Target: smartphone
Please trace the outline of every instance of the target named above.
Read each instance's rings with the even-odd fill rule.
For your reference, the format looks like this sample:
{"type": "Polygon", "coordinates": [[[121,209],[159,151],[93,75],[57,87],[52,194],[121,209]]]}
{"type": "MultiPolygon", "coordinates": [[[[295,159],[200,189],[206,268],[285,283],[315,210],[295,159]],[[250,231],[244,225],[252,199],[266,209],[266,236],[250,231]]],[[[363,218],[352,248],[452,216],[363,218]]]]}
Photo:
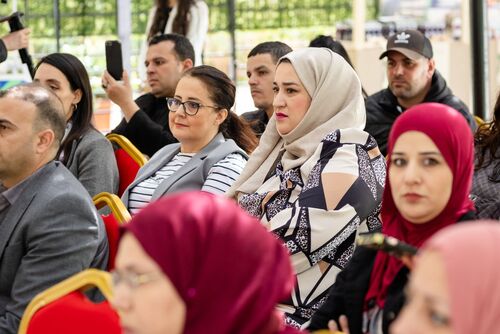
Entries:
{"type": "Polygon", "coordinates": [[[358,235],[357,240],[357,245],[360,246],[383,251],[388,253],[399,258],[406,256],[412,257],[417,253],[418,249],[415,247],[397,239],[393,237],[384,235],[384,234],[378,232],[374,233],[365,233],[358,235]]]}
{"type": "Polygon", "coordinates": [[[109,40],[105,42],[106,63],[106,67],[109,74],[116,80],[122,80],[123,67],[122,56],[121,43],[116,40],[109,40]]]}

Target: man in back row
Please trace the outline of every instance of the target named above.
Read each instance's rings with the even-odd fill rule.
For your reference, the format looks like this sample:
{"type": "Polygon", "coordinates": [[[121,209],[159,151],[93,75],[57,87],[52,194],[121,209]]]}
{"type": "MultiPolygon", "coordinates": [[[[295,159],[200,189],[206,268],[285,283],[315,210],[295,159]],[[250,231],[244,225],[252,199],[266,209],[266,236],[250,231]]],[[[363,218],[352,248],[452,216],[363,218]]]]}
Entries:
{"type": "Polygon", "coordinates": [[[108,246],[105,228],[88,193],[73,175],[59,162],[54,160],[63,136],[66,122],[62,104],[58,97],[49,90],[36,84],[28,84],[15,87],[0,93],[0,334],[16,333],[25,308],[35,295],[70,276],[88,268],[106,269],[108,258],[108,246]]]}
{"type": "Polygon", "coordinates": [[[387,75],[389,83],[389,87],[369,96],[366,102],[367,118],[365,130],[375,138],[382,153],[386,155],[388,136],[393,123],[400,114],[412,106],[425,102],[435,102],[448,105],[459,111],[467,120],[473,132],[476,128],[476,124],[466,105],[457,97],[453,95],[452,91],[448,88],[446,82],[436,69],[431,43],[423,34],[416,30],[406,30],[392,36],[388,39],[386,51],[381,54],[380,59],[387,57],[387,75]]]}
{"type": "Polygon", "coordinates": [[[257,136],[260,137],[264,131],[269,120],[273,113],[273,101],[274,97],[273,86],[276,64],[281,57],[292,51],[291,47],[281,42],[276,41],[261,43],[254,47],[247,56],[247,75],[253,101],[258,110],[242,114],[241,117],[250,123],[257,136]]]}
{"type": "Polygon", "coordinates": [[[178,141],[171,133],[168,122],[168,111],[166,97],[173,97],[178,82],[185,71],[193,66],[195,56],[193,47],[186,37],[176,34],[166,34],[153,37],[149,42],[145,64],[147,72],[147,81],[151,91],[139,97],[134,101],[128,74],[124,71],[123,82],[117,82],[106,71],[103,75],[102,83],[108,97],[121,108],[124,117],[121,123],[111,132],[124,135],[143,153],[150,156],[164,146],[178,141]]]}

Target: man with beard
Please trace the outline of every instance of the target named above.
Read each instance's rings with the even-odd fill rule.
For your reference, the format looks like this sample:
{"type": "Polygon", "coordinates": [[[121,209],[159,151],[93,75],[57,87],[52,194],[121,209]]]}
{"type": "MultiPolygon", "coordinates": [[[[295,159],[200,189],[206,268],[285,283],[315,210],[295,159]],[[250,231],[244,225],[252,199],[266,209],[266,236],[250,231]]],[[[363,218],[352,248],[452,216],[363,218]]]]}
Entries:
{"type": "Polygon", "coordinates": [[[387,43],[387,50],[381,54],[380,59],[387,57],[387,72],[389,87],[369,96],[366,102],[367,118],[365,130],[375,138],[382,153],[386,155],[387,140],[392,125],[398,116],[407,109],[417,104],[425,102],[435,102],[448,105],[459,111],[467,120],[473,132],[476,128],[476,124],[467,107],[458,97],[454,96],[444,79],[435,68],[432,46],[428,38],[416,30],[404,30],[390,37],[387,43]]]}
{"type": "Polygon", "coordinates": [[[103,73],[102,84],[108,97],[121,108],[124,117],[121,123],[111,132],[123,135],[129,139],[142,153],[151,156],[162,147],[177,141],[171,132],[168,123],[168,111],[166,97],[173,97],[182,73],[193,66],[195,57],[193,47],[186,37],[176,34],[166,34],[153,37],[149,42],[145,63],[147,71],[147,81],[150,88],[150,92],[139,97],[134,101],[127,71],[123,72],[123,82],[118,82],[107,72],[103,73]]]}
{"type": "Polygon", "coordinates": [[[273,113],[273,98],[274,100],[273,84],[276,64],[281,57],[292,51],[291,47],[281,42],[275,41],[273,42],[266,42],[259,44],[252,49],[248,55],[247,60],[247,71],[248,83],[250,87],[253,101],[258,110],[244,113],[240,116],[249,122],[258,137],[264,132],[269,119],[273,113]]]}

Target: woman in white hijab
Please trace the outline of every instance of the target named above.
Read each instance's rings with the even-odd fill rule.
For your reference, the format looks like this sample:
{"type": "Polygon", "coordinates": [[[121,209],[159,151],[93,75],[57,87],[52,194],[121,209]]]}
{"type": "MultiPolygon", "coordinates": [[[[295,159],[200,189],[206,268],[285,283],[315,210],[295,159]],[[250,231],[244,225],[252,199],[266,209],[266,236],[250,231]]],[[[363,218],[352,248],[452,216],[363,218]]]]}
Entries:
{"type": "Polygon", "coordinates": [[[385,162],[374,139],[363,130],[365,123],[365,108],[359,80],[351,66],[340,56],[325,48],[307,48],[291,52],[280,59],[277,66],[274,87],[274,114],[261,138],[258,148],[254,151],[240,177],[229,191],[229,195],[237,198],[239,205],[251,214],[258,217],[288,248],[297,277],[297,284],[289,300],[283,306],[289,324],[299,326],[306,322],[326,298],[329,287],[334,283],[337,273],[343,269],[353,253],[355,236],[360,232],[377,229],[381,226],[378,217],[385,179],[385,162]]]}

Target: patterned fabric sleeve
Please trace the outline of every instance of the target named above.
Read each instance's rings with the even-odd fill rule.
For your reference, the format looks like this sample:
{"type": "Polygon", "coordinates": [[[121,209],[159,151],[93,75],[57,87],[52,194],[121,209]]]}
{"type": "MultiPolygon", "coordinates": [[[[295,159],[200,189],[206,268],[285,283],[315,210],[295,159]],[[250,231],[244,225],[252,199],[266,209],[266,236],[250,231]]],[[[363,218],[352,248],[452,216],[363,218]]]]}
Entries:
{"type": "Polygon", "coordinates": [[[478,218],[485,219],[500,219],[500,172],[500,162],[489,163],[488,156],[486,156],[484,165],[487,166],[475,171],[471,193],[474,200],[478,218]]]}
{"type": "Polygon", "coordinates": [[[378,218],[385,179],[385,161],[377,147],[375,140],[365,132],[353,130],[338,130],[325,138],[313,157],[301,167],[283,172],[279,164],[275,179],[270,179],[264,184],[270,191],[242,196],[239,203],[245,208],[250,209],[250,213],[260,216],[263,223],[282,240],[290,252],[291,260],[297,275],[297,284],[289,304],[294,306],[296,311],[292,314],[288,313],[288,322],[293,325],[299,325],[309,319],[315,310],[321,306],[326,298],[328,290],[335,281],[337,273],[344,268],[354,252],[354,241],[357,233],[379,228],[381,224],[378,218]]]}
{"type": "Polygon", "coordinates": [[[216,194],[224,194],[229,189],[236,179],[241,173],[247,161],[245,157],[238,153],[233,153],[215,164],[210,170],[206,180],[201,190],[204,191],[216,194]]]}

